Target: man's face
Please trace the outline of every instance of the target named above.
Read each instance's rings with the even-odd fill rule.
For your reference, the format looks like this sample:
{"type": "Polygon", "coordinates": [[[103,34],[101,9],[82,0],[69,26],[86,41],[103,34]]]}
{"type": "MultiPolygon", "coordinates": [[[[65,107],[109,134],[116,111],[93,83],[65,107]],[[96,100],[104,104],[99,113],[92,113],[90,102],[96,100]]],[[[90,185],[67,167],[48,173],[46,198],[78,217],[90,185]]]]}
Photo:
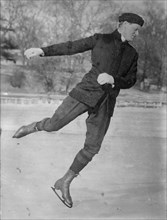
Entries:
{"type": "Polygon", "coordinates": [[[139,34],[139,30],[141,29],[141,26],[137,24],[133,23],[130,23],[126,21],[123,23],[123,31],[122,33],[124,37],[127,41],[133,41],[135,37],[139,34]]]}

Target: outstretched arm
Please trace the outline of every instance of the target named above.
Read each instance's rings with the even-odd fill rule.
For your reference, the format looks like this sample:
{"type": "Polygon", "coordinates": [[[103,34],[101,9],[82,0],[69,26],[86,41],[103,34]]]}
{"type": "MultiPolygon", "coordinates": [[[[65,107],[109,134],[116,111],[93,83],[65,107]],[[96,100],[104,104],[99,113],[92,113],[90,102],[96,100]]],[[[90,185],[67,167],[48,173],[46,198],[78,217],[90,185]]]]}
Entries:
{"type": "Polygon", "coordinates": [[[31,48],[26,50],[24,54],[25,55],[27,59],[38,56],[53,56],[68,55],[72,55],[78,53],[84,52],[90,50],[95,46],[97,38],[98,38],[98,34],[96,34],[90,37],[89,37],[74,41],[68,41],[64,43],[55,44],[47,47],[37,48],[31,48]]]}
{"type": "Polygon", "coordinates": [[[63,43],[55,44],[47,47],[43,47],[41,48],[44,52],[44,56],[53,56],[68,55],[72,55],[78,53],[80,53],[93,49],[93,48],[95,45],[97,37],[97,34],[96,34],[93,36],[89,37],[74,41],[70,41],[63,43]]]}

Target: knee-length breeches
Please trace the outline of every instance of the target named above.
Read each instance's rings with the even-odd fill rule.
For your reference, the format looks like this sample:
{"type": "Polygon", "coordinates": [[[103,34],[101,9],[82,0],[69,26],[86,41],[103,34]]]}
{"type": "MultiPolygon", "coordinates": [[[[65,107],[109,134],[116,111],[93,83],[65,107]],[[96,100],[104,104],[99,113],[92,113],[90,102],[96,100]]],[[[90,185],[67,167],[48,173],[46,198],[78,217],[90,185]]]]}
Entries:
{"type": "MultiPolygon", "coordinates": [[[[57,109],[54,114],[51,118],[46,118],[41,121],[37,123],[37,126],[38,130],[44,130],[48,132],[57,131],[69,123],[77,117],[82,114],[89,111],[89,106],[86,105],[69,96],[67,96],[62,103],[57,109]]],[[[84,145],[84,150],[92,155],[92,156],[98,153],[99,149],[100,151],[101,144],[109,126],[111,117],[107,114],[107,107],[105,103],[101,105],[97,114],[93,114],[93,113],[89,114],[86,120],[86,124],[87,128],[86,137],[84,145]]]]}

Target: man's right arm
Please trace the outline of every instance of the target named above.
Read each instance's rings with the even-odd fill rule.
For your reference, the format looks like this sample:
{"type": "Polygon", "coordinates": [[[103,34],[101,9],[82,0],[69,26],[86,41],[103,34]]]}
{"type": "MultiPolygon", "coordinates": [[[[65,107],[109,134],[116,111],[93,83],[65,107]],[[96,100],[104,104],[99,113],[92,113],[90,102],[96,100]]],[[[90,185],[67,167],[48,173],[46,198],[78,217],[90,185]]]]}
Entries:
{"type": "Polygon", "coordinates": [[[41,49],[43,50],[44,54],[44,56],[55,56],[68,55],[72,55],[78,53],[80,53],[93,49],[94,45],[95,46],[97,38],[97,34],[94,35],[90,37],[89,37],[74,41],[70,41],[63,43],[56,44],[46,47],[42,47],[41,49]]]}
{"type": "Polygon", "coordinates": [[[24,53],[27,59],[31,59],[32,57],[41,56],[55,56],[68,55],[72,55],[77,53],[81,53],[92,49],[95,45],[98,38],[99,34],[96,34],[90,37],[84,38],[74,41],[70,41],[63,43],[55,44],[47,47],[37,48],[33,48],[27,49],[24,53]]]}

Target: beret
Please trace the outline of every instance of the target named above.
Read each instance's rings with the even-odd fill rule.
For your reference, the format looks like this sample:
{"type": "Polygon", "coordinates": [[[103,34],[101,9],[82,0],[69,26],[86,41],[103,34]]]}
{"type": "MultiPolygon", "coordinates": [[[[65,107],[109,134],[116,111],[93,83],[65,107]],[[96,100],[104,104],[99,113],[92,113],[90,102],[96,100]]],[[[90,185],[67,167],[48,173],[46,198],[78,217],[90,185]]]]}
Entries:
{"type": "Polygon", "coordinates": [[[123,13],[123,14],[119,16],[119,22],[127,21],[127,22],[131,23],[135,23],[141,26],[143,26],[144,22],[143,18],[136,14],[132,13],[123,13]]]}

